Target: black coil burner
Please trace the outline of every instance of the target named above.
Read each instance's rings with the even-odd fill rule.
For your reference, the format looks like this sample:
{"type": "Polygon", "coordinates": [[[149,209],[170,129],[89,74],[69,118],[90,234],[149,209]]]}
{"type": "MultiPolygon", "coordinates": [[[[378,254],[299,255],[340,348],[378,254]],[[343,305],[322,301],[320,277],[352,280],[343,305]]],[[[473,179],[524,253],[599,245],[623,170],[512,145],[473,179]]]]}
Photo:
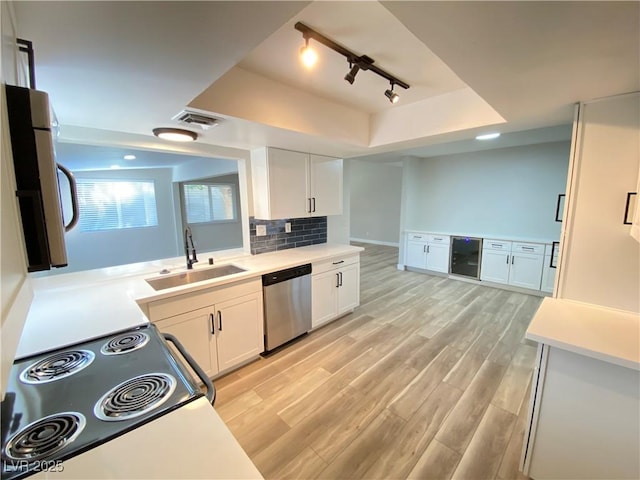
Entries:
{"type": "Polygon", "coordinates": [[[116,336],[111,339],[101,347],[100,352],[105,355],[115,355],[124,354],[143,347],[149,342],[149,334],[142,332],[129,332],[116,336]]]}
{"type": "Polygon", "coordinates": [[[176,379],[168,374],[154,373],[135,377],[118,385],[101,397],[94,407],[94,413],[100,419],[106,421],[118,421],[131,419],[144,414],[158,407],[167,400],[176,388],[176,379]]]}
{"type": "Polygon", "coordinates": [[[69,412],[48,416],[28,425],[14,435],[8,441],[3,452],[6,459],[31,462],[48,458],[75,440],[86,425],[85,417],[81,413],[69,412]]]}
{"type": "Polygon", "coordinates": [[[30,384],[39,384],[49,382],[67,377],[82,370],[88,366],[93,362],[95,355],[92,351],[84,350],[69,350],[54,354],[49,356],[27,367],[20,375],[20,380],[25,383],[30,384]]]}

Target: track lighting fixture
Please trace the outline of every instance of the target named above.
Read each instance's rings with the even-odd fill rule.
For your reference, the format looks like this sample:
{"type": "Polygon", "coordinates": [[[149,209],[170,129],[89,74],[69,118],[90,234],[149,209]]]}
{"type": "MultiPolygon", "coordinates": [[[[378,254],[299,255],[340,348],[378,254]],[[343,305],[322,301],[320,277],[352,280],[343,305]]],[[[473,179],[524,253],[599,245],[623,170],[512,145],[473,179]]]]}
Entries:
{"type": "Polygon", "coordinates": [[[399,101],[399,95],[395,92],[393,90],[395,85],[392,81],[391,84],[391,88],[385,91],[385,95],[389,100],[393,105],[399,101]]]}
{"type": "Polygon", "coordinates": [[[349,64],[350,70],[345,76],[344,79],[351,84],[353,84],[355,80],[356,75],[360,69],[360,68],[356,63],[355,65],[350,62],[349,64]]]}
{"type": "Polygon", "coordinates": [[[373,64],[376,62],[366,55],[357,55],[346,48],[300,22],[296,22],[294,28],[302,33],[305,40],[305,45],[300,52],[303,56],[308,48],[308,43],[309,39],[313,39],[347,58],[350,70],[344,77],[350,84],[354,83],[357,73],[361,70],[368,70],[384,78],[390,82],[391,88],[385,91],[385,94],[392,103],[396,103],[399,99],[399,95],[393,91],[395,84],[407,90],[410,86],[384,70],[373,64]]]}
{"type": "Polygon", "coordinates": [[[315,51],[309,46],[309,38],[305,36],[305,45],[300,49],[300,53],[302,61],[306,67],[310,68],[316,63],[317,59],[317,55],[315,51]]]}
{"type": "Polygon", "coordinates": [[[158,137],[166,140],[182,142],[194,141],[198,138],[198,134],[194,132],[188,130],[176,128],[153,128],[153,134],[158,137]]]}

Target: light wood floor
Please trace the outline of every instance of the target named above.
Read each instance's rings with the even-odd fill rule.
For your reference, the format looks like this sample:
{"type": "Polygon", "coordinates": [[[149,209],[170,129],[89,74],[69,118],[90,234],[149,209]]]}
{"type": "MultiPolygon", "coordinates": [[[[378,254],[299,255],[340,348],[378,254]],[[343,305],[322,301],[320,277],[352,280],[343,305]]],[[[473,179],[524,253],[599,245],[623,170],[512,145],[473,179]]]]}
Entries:
{"type": "Polygon", "coordinates": [[[444,278],[396,270],[397,248],[360,244],[366,248],[361,257],[361,305],[355,312],[314,332],[279,353],[253,363],[215,382],[218,393],[216,409],[266,479],[300,478],[347,479],[521,479],[518,467],[528,406],[529,387],[536,347],[522,337],[541,298],[444,278]]]}

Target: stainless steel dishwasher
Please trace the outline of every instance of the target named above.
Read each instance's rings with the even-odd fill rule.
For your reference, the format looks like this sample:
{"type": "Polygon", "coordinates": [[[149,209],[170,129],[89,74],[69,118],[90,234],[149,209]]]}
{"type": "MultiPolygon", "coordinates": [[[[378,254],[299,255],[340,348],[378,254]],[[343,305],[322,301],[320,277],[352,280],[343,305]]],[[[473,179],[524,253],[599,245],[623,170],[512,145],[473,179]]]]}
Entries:
{"type": "Polygon", "coordinates": [[[265,349],[268,352],[289,341],[311,330],[311,264],[307,264],[263,275],[264,313],[265,349]]]}

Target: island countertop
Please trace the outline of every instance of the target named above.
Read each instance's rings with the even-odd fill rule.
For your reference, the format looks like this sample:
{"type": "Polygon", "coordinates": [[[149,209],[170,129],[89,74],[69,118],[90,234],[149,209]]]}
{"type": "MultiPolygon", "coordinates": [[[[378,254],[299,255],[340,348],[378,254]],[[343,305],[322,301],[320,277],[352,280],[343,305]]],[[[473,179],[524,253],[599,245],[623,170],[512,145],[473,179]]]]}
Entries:
{"type": "Polygon", "coordinates": [[[568,351],[636,370],[640,370],[640,315],[634,313],[568,300],[553,298],[545,298],[538,309],[525,334],[526,338],[568,351]]]}

